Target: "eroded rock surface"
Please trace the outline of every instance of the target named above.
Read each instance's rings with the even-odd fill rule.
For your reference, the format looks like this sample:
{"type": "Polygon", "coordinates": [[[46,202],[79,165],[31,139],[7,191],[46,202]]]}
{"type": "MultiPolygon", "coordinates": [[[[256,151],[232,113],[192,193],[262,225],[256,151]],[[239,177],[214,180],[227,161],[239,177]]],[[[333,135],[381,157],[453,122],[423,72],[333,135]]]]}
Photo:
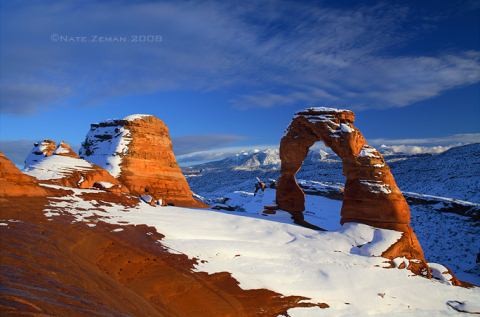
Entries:
{"type": "Polygon", "coordinates": [[[81,157],[104,168],[108,171],[129,189],[131,193],[138,195],[150,195],[157,200],[161,200],[167,204],[188,207],[207,207],[204,204],[194,199],[189,186],[177,163],[173,151],[172,144],[167,126],[159,119],[150,115],[132,115],[120,120],[113,120],[92,124],[80,151],[81,157]]]}
{"type": "Polygon", "coordinates": [[[52,155],[56,149],[56,145],[55,141],[48,139],[47,139],[37,142],[34,143],[34,146],[30,153],[27,157],[24,163],[25,163],[25,168],[43,160],[44,158],[52,155]]]}
{"type": "Polygon", "coordinates": [[[9,196],[13,197],[22,196],[28,197],[41,196],[47,195],[45,189],[39,186],[35,178],[29,176],[22,173],[4,154],[0,152],[0,197],[5,197],[9,196]]]}
{"type": "Polygon", "coordinates": [[[391,259],[402,257],[415,260],[410,262],[410,268],[417,273],[428,274],[422,249],[410,225],[410,213],[409,206],[395,182],[394,178],[382,155],[374,148],[368,145],[361,132],[353,125],[355,117],[353,111],[321,107],[323,108],[309,108],[296,114],[281,141],[280,147],[281,169],[281,176],[278,183],[276,198],[279,208],[289,211],[296,217],[300,217],[304,209],[304,193],[296,182],[295,175],[298,171],[311,146],[318,141],[322,141],[329,147],[343,160],[343,172],[346,178],[344,197],[341,213],[341,223],[354,222],[367,224],[375,227],[399,231],[403,233],[401,238],[381,255],[391,259]]]}
{"type": "Polygon", "coordinates": [[[64,186],[78,188],[91,188],[93,187],[116,193],[128,192],[127,188],[105,170],[80,158],[76,152],[66,143],[62,141],[57,147],[55,142],[51,140],[43,140],[45,141],[35,143],[32,151],[26,159],[24,173],[44,182],[64,186]]]}

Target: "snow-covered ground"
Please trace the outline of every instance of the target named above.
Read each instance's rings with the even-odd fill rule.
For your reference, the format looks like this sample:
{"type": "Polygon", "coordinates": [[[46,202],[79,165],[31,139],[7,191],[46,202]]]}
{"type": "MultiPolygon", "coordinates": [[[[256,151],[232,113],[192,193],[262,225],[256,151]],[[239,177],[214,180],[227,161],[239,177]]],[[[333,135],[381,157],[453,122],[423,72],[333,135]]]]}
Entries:
{"type": "MultiPolygon", "coordinates": [[[[445,264],[463,279],[480,284],[480,270],[475,267],[475,260],[480,251],[480,228],[477,217],[465,217],[450,212],[472,215],[471,209],[475,209],[476,215],[480,209],[477,197],[480,192],[480,143],[453,148],[439,155],[414,155],[388,154],[386,158],[397,181],[411,203],[412,224],[424,249],[427,259],[445,264]],[[471,201],[460,201],[463,198],[471,201]]],[[[196,193],[213,200],[223,197],[231,200],[226,204],[235,205],[236,200],[244,200],[253,189],[256,175],[265,181],[278,178],[279,174],[278,150],[271,149],[264,151],[260,150],[246,151],[219,161],[206,163],[186,170],[188,182],[196,193]]],[[[302,188],[308,193],[307,186],[312,186],[317,192],[323,188],[339,188],[343,186],[344,179],[340,160],[336,156],[318,149],[309,153],[296,178],[305,180],[302,188]],[[319,180],[323,186],[317,186],[319,180]]],[[[330,206],[330,199],[316,196],[317,201],[314,206],[309,207],[308,195],[307,202],[306,220],[315,224],[315,219],[311,219],[311,212],[317,217],[326,217],[331,220],[331,225],[323,228],[331,229],[338,225],[341,202],[337,201],[337,206],[330,206]]]]}
{"type": "MultiPolygon", "coordinates": [[[[99,206],[97,201],[86,201],[78,196],[83,192],[96,192],[92,190],[73,189],[73,196],[51,198],[52,204],[45,209],[45,215],[54,221],[56,216],[64,213],[74,215],[76,220],[93,227],[98,220],[122,226],[128,224],[147,224],[166,236],[161,242],[173,252],[182,253],[199,260],[194,270],[211,273],[225,271],[230,272],[243,289],[267,288],[285,295],[307,296],[313,303],[327,303],[330,307],[325,309],[315,308],[297,308],[289,310],[289,316],[357,316],[376,315],[401,316],[454,316],[459,313],[451,307],[456,305],[471,311],[479,311],[480,288],[467,289],[452,286],[444,280],[430,280],[417,276],[404,269],[387,269],[386,259],[377,256],[400,237],[400,233],[389,230],[377,229],[363,224],[348,224],[328,232],[321,232],[277,221],[267,221],[260,213],[260,206],[272,199],[272,192],[250,198],[245,205],[248,209],[253,208],[258,212],[224,212],[174,207],[153,207],[143,202],[133,208],[111,204],[99,206]],[[91,215],[98,215],[96,219],[90,218],[91,215]]],[[[319,224],[328,225],[328,220],[311,217],[319,224]]],[[[312,206],[321,201],[309,201],[307,205],[312,206]]],[[[440,265],[433,265],[436,269],[443,270],[440,265]]]]}
{"type": "MultiPolygon", "coordinates": [[[[476,269],[476,256],[480,249],[480,229],[477,222],[468,217],[455,214],[438,211],[433,204],[417,204],[411,206],[412,225],[420,241],[428,261],[441,263],[452,269],[461,279],[480,285],[480,276],[476,269]]],[[[253,196],[253,193],[240,191],[227,194],[221,201],[213,202],[214,208],[232,209],[236,211],[224,211],[233,214],[238,214],[286,223],[294,223],[288,213],[280,211],[273,215],[263,213],[263,207],[274,204],[275,191],[268,188],[263,195],[253,196]]],[[[316,195],[306,195],[305,206],[305,221],[328,230],[340,230],[340,212],[342,201],[316,195]]],[[[314,182],[301,182],[310,185],[316,185],[317,191],[325,185],[314,182]]],[[[327,185],[327,190],[335,187],[327,185]]]]}

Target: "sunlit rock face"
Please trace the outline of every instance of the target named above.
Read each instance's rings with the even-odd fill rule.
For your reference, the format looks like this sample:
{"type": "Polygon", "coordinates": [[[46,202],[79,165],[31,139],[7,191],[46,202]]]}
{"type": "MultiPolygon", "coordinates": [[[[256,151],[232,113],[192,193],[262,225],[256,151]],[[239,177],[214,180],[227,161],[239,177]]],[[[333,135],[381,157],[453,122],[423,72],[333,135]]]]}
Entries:
{"type": "Polygon", "coordinates": [[[343,160],[343,172],[346,178],[343,203],[341,211],[341,223],[352,222],[364,223],[375,227],[399,231],[403,233],[402,237],[381,255],[391,259],[402,257],[419,260],[409,262],[410,268],[418,273],[428,274],[422,249],[410,225],[410,210],[408,205],[397,185],[391,172],[382,155],[374,148],[368,145],[362,134],[354,124],[355,115],[352,111],[341,109],[319,107],[307,109],[296,114],[282,139],[280,144],[281,176],[278,183],[276,198],[279,208],[298,214],[304,212],[304,194],[296,181],[295,176],[307,154],[310,147],[317,141],[322,141],[329,147],[343,160]]]}
{"type": "Polygon", "coordinates": [[[5,197],[10,196],[14,197],[19,196],[29,197],[38,196],[43,196],[47,194],[44,188],[39,186],[36,179],[22,173],[4,154],[0,152],[0,197],[5,197]]]}
{"type": "Polygon", "coordinates": [[[160,119],[150,115],[132,115],[120,120],[111,120],[92,125],[80,150],[80,156],[88,161],[103,167],[129,189],[131,193],[139,195],[149,194],[157,200],[162,200],[163,203],[187,207],[207,207],[204,204],[194,199],[188,184],[176,161],[168,128],[160,119]]]}

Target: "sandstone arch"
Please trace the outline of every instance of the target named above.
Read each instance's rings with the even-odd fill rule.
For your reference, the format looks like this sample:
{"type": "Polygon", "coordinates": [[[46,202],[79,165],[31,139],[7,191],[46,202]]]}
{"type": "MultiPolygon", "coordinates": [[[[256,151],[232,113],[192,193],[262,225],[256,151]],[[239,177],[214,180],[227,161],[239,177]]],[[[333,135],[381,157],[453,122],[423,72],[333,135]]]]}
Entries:
{"type": "Polygon", "coordinates": [[[350,110],[323,108],[309,108],[296,114],[280,142],[281,175],[277,187],[276,200],[279,208],[290,212],[298,219],[304,210],[304,194],[296,181],[295,176],[301,167],[310,147],[317,141],[322,141],[329,147],[343,160],[343,172],[346,178],[343,202],[341,212],[341,223],[352,222],[364,223],[375,227],[394,230],[403,232],[402,238],[382,255],[391,259],[404,256],[410,259],[415,259],[419,260],[417,264],[412,264],[410,268],[418,273],[426,267],[422,249],[410,225],[410,212],[409,207],[382,155],[374,148],[368,145],[361,132],[353,125],[355,116],[350,110]]]}

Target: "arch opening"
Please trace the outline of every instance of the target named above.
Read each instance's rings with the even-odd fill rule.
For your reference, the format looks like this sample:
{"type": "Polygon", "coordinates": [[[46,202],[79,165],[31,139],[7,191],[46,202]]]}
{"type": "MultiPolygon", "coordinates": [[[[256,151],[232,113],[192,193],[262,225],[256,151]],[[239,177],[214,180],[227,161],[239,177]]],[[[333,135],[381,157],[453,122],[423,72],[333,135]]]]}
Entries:
{"type": "Polygon", "coordinates": [[[342,160],[326,146],[324,145],[323,141],[317,141],[311,146],[303,163],[296,175],[296,180],[304,194],[304,201],[305,209],[303,213],[306,221],[327,230],[337,230],[341,227],[340,222],[340,218],[341,206],[343,202],[343,190],[345,182],[345,178],[342,172],[342,160]]]}

